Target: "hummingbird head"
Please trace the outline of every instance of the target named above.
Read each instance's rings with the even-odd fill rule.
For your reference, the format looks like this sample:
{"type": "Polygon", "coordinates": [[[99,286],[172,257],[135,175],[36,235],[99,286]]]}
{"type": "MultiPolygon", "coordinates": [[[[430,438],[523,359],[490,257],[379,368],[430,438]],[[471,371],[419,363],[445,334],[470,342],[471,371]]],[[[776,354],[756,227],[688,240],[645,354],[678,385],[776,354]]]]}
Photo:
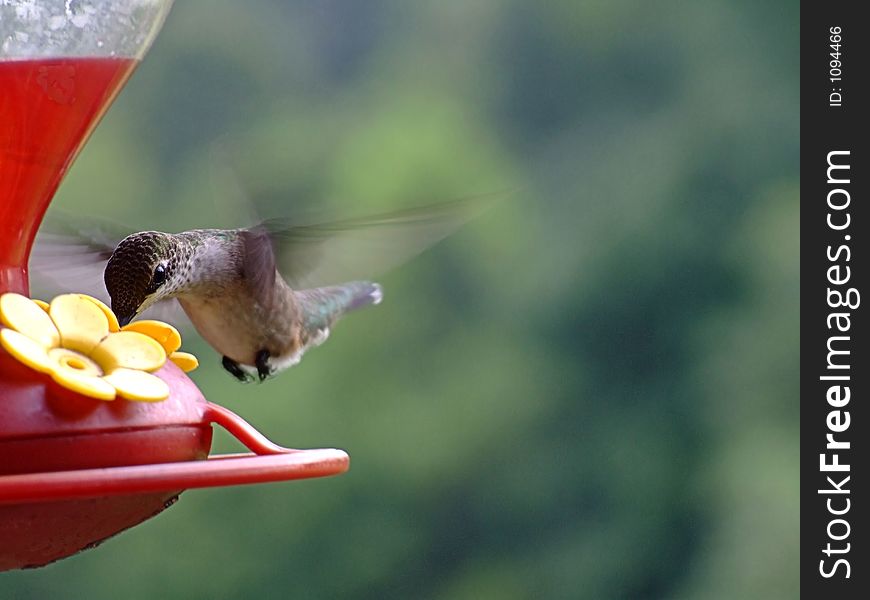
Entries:
{"type": "Polygon", "coordinates": [[[160,232],[148,231],[133,234],[122,240],[115,249],[106,266],[104,273],[104,281],[111,300],[111,307],[122,326],[127,324],[138,314],[170,293],[169,286],[165,285],[170,279],[175,266],[172,235],[160,232]]]}

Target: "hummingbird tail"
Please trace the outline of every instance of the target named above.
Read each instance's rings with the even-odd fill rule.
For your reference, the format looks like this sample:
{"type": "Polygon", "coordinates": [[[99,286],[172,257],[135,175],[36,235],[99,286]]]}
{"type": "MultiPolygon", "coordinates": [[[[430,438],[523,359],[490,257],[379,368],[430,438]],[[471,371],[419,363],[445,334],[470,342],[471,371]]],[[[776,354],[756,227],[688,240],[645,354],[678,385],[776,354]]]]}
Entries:
{"type": "Polygon", "coordinates": [[[349,295],[349,300],[344,308],[343,312],[349,312],[368,305],[377,305],[383,300],[383,293],[382,288],[379,284],[370,282],[353,282],[337,287],[340,289],[345,289],[349,295]]]}
{"type": "Polygon", "coordinates": [[[306,325],[310,330],[318,330],[328,327],[343,314],[369,305],[378,304],[382,301],[383,295],[381,286],[377,283],[358,281],[339,285],[299,291],[297,295],[301,302],[306,325]]]}

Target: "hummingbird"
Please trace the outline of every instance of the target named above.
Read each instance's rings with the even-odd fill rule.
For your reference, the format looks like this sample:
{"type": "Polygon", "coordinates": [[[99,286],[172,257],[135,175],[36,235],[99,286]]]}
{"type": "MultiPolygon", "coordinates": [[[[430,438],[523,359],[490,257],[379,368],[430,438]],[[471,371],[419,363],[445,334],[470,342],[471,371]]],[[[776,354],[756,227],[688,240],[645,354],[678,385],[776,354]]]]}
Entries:
{"type": "Polygon", "coordinates": [[[112,309],[122,326],[152,307],[176,300],[199,335],[222,356],[222,367],[240,381],[264,380],[298,363],[306,351],[325,342],[337,321],[347,313],[383,301],[383,288],[376,282],[347,277],[352,273],[382,271],[397,265],[441,240],[480,211],[481,205],[479,197],[350,220],[303,224],[280,219],[267,220],[246,229],[198,229],[174,233],[142,231],[122,236],[107,233],[105,228],[82,229],[72,234],[42,234],[34,251],[32,265],[36,274],[63,274],[74,279],[63,287],[81,284],[81,268],[88,263],[104,264],[103,281],[112,309]]]}

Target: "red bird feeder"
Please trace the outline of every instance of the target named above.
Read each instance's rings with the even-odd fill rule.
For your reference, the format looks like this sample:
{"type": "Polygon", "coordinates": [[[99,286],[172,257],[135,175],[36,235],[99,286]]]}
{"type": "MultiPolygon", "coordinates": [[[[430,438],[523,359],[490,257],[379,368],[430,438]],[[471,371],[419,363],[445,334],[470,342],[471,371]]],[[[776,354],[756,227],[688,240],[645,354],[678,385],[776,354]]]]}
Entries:
{"type": "MultiPolygon", "coordinates": [[[[109,402],[80,392],[0,346],[0,570],[41,566],[90,547],[163,511],[184,489],[329,476],[348,470],[348,454],[337,449],[295,450],[274,445],[234,413],[205,400],[196,386],[172,360],[151,373],[169,396],[161,402],[133,402],[121,396],[109,402]],[[222,426],[252,452],[244,454],[210,456],[213,424],[222,426]]],[[[151,43],[170,8],[171,0],[134,1],[98,0],[36,6],[13,0],[0,7],[0,180],[0,293],[29,294],[27,264],[33,240],[48,204],[72,161],[151,43]]]]}

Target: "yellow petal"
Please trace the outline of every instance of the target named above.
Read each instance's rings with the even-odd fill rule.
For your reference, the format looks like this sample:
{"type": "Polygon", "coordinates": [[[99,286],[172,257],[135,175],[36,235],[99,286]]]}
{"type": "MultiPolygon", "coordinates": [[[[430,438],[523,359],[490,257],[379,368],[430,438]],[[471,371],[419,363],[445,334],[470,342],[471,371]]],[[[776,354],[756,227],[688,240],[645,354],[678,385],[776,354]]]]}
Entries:
{"type": "Polygon", "coordinates": [[[48,357],[56,364],[55,369],[69,369],[80,375],[96,376],[98,377],[104,375],[98,364],[86,356],[76,351],[64,348],[55,348],[48,351],[48,357]]]}
{"type": "Polygon", "coordinates": [[[52,379],[59,384],[80,394],[100,400],[114,400],[116,396],[116,390],[111,384],[100,377],[90,376],[81,374],[72,369],[61,368],[63,369],[57,369],[51,373],[52,379]]]}
{"type": "Polygon", "coordinates": [[[164,349],[168,355],[179,349],[181,345],[181,337],[178,331],[173,326],[163,322],[154,320],[141,320],[132,322],[122,328],[123,331],[136,331],[153,338],[164,347],[164,349]]]}
{"type": "Polygon", "coordinates": [[[6,328],[0,329],[0,343],[6,351],[19,361],[31,368],[40,372],[47,373],[51,371],[53,367],[53,363],[49,358],[44,346],[36,342],[31,338],[12,329],[6,328]]]}
{"type": "Polygon", "coordinates": [[[109,332],[109,323],[102,310],[94,303],[83,298],[78,294],[64,294],[54,298],[50,304],[49,313],[61,335],[61,343],[64,347],[79,351],[86,354],[90,353],[109,332]]]}
{"type": "Polygon", "coordinates": [[[185,372],[189,372],[195,369],[199,366],[198,359],[191,353],[177,351],[170,354],[168,357],[172,362],[185,372]]]}
{"type": "Polygon", "coordinates": [[[26,335],[46,349],[57,346],[60,342],[59,332],[50,318],[37,304],[25,296],[14,293],[7,293],[0,296],[0,321],[4,325],[26,335]]]}
{"type": "Polygon", "coordinates": [[[84,294],[77,294],[82,298],[94,303],[104,314],[108,321],[110,332],[116,332],[121,329],[117,318],[113,311],[104,303],[100,300],[94,297],[84,294]]]}
{"type": "Polygon", "coordinates": [[[122,331],[109,334],[89,355],[103,368],[104,372],[110,372],[118,368],[124,368],[151,371],[158,369],[165,363],[166,353],[161,345],[151,337],[132,331],[122,331]]]}
{"type": "Polygon", "coordinates": [[[36,299],[32,299],[32,301],[45,311],[48,312],[49,308],[49,304],[45,301],[36,299]]]}
{"type": "Polygon", "coordinates": [[[142,371],[123,368],[118,368],[102,379],[115,387],[119,396],[133,401],[154,402],[165,400],[169,396],[170,392],[168,385],[160,378],[142,371]]]}

